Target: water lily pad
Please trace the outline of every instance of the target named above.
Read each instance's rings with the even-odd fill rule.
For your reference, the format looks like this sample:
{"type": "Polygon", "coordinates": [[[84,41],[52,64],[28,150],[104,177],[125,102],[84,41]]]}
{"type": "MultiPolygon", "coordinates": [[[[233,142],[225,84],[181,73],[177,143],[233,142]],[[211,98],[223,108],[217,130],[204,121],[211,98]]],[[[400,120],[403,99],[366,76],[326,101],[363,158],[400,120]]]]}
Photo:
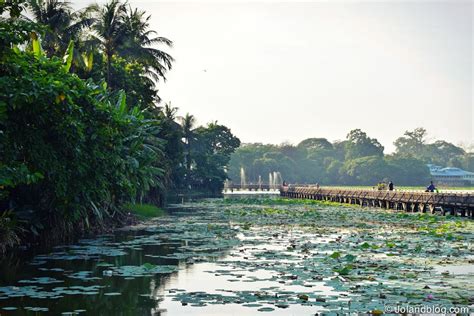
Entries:
{"type": "Polygon", "coordinates": [[[254,303],[251,303],[247,304],[242,304],[242,306],[247,307],[261,307],[262,305],[263,304],[254,303]]]}
{"type": "Polygon", "coordinates": [[[157,266],[150,264],[138,266],[124,266],[116,267],[112,268],[112,269],[116,275],[124,277],[134,277],[151,276],[157,274],[167,274],[175,272],[179,269],[175,266],[165,265],[157,265],[157,266]]]}
{"type": "Polygon", "coordinates": [[[35,312],[45,312],[49,311],[49,309],[45,307],[26,307],[23,309],[35,312]]]}
{"type": "Polygon", "coordinates": [[[48,277],[39,277],[29,280],[19,280],[18,283],[35,284],[47,284],[60,283],[64,282],[63,280],[59,280],[54,278],[48,277]]]}

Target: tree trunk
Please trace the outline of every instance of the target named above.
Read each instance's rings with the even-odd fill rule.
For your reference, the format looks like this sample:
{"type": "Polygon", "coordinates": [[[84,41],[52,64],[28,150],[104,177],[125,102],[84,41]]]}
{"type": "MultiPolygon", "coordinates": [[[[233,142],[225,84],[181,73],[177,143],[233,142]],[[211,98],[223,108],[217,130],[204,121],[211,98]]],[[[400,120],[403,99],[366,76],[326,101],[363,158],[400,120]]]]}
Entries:
{"type": "Polygon", "coordinates": [[[111,80],[110,82],[111,74],[111,62],[112,54],[109,52],[107,52],[107,70],[106,68],[107,73],[106,80],[108,88],[111,89],[111,80]]]}

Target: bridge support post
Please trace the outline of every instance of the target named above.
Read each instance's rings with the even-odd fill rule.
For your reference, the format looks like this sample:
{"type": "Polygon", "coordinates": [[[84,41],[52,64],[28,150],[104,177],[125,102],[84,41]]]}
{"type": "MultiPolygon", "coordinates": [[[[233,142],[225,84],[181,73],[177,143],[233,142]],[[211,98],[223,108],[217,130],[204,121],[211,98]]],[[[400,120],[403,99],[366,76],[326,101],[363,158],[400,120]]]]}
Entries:
{"type": "Polygon", "coordinates": [[[435,205],[431,204],[429,205],[429,209],[432,215],[433,214],[435,213],[435,205]]]}

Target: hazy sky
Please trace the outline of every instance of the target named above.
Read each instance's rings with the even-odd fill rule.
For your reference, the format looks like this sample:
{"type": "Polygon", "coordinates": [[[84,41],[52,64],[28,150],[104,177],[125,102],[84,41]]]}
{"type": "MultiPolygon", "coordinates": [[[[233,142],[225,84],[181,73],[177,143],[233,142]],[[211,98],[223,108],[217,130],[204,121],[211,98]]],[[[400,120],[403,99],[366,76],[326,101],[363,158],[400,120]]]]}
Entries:
{"type": "Polygon", "coordinates": [[[471,1],[310,1],[176,1],[129,1],[133,5],[152,14],[152,28],[175,42],[174,48],[168,51],[177,59],[166,83],[160,83],[160,97],[180,109],[180,115],[190,111],[202,123],[215,120],[230,127],[243,142],[279,143],[288,141],[295,144],[308,137],[325,137],[331,140],[344,139],[350,129],[360,128],[379,140],[389,152],[393,150],[393,141],[407,131],[423,125],[433,139],[444,139],[456,143],[470,143],[474,141],[473,84],[473,5],[471,1]]]}

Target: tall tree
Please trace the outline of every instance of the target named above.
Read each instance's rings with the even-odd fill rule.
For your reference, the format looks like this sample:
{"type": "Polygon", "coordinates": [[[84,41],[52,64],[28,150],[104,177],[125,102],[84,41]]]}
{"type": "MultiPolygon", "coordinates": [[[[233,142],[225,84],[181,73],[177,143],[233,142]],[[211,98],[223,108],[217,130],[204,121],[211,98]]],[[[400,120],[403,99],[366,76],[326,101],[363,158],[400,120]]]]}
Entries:
{"type": "Polygon", "coordinates": [[[125,3],[120,2],[120,0],[112,0],[102,6],[95,6],[96,17],[96,21],[93,27],[95,31],[93,35],[97,43],[98,43],[106,58],[107,68],[107,83],[111,85],[111,72],[112,56],[118,55],[128,60],[139,62],[145,69],[147,74],[155,81],[165,77],[166,72],[171,69],[173,60],[172,56],[162,50],[155,47],[157,45],[172,46],[172,41],[164,37],[156,36],[156,31],[150,29],[149,23],[151,16],[137,9],[133,9],[125,3]]]}
{"type": "Polygon", "coordinates": [[[78,41],[82,30],[92,25],[94,19],[88,15],[87,9],[74,12],[69,2],[56,0],[28,0],[27,5],[29,11],[34,21],[44,26],[44,33],[42,39],[42,45],[46,55],[50,57],[54,55],[61,56],[65,53],[70,41],[78,41]]]}
{"type": "Polygon", "coordinates": [[[389,174],[387,169],[387,165],[382,156],[374,155],[376,156],[365,156],[350,160],[346,160],[346,161],[340,171],[346,176],[345,179],[346,184],[354,185],[355,184],[372,185],[380,181],[384,180],[389,174]]]}
{"type": "Polygon", "coordinates": [[[349,132],[347,136],[346,151],[346,160],[359,158],[363,157],[374,156],[383,156],[384,147],[379,143],[377,139],[368,137],[366,133],[359,129],[356,129],[349,132]]]}
{"type": "Polygon", "coordinates": [[[110,86],[111,80],[111,67],[113,55],[117,53],[120,46],[124,43],[125,39],[126,31],[124,23],[124,19],[126,12],[126,5],[117,0],[112,0],[101,6],[94,6],[92,7],[96,13],[96,20],[93,26],[94,31],[93,36],[97,43],[98,43],[106,58],[106,80],[108,85],[110,86]]]}
{"type": "Polygon", "coordinates": [[[166,139],[166,143],[164,149],[166,155],[167,172],[166,176],[167,186],[174,188],[180,188],[184,184],[183,180],[186,171],[184,165],[184,154],[183,133],[182,127],[176,122],[177,107],[172,107],[170,103],[168,103],[161,109],[161,113],[160,115],[162,128],[160,133],[161,133],[163,139],[166,139]]]}
{"type": "Polygon", "coordinates": [[[193,128],[194,130],[195,121],[196,121],[194,116],[188,113],[183,117],[181,119],[181,124],[182,128],[185,147],[185,163],[187,172],[187,176],[188,180],[191,172],[192,162],[192,155],[191,144],[193,140],[194,135],[193,128]]]}
{"type": "Polygon", "coordinates": [[[240,140],[231,133],[230,129],[225,126],[217,124],[217,122],[213,122],[204,127],[198,127],[193,132],[195,135],[195,146],[192,147],[193,157],[196,167],[193,171],[193,180],[196,185],[202,188],[216,193],[221,191],[224,181],[227,177],[226,171],[231,155],[236,148],[240,146],[240,140]]]}
{"type": "Polygon", "coordinates": [[[411,185],[423,185],[429,183],[430,177],[430,173],[428,168],[425,163],[421,160],[410,156],[405,156],[396,154],[394,155],[389,155],[384,158],[390,168],[386,170],[389,172],[385,176],[387,177],[396,184],[411,185]]]}
{"type": "Polygon", "coordinates": [[[333,150],[333,145],[325,138],[309,138],[300,142],[297,146],[298,148],[310,150],[313,149],[333,150]]]}
{"type": "Polygon", "coordinates": [[[151,78],[157,81],[160,77],[166,80],[165,73],[171,69],[174,60],[170,54],[152,46],[163,45],[167,47],[172,47],[172,41],[164,37],[156,36],[157,32],[153,30],[150,30],[149,21],[151,18],[150,14],[147,16],[145,11],[139,11],[128,6],[125,13],[123,20],[126,37],[123,44],[119,48],[119,53],[124,56],[137,60],[143,64],[151,78]]]}
{"type": "Polygon", "coordinates": [[[403,136],[395,140],[394,144],[396,147],[396,153],[398,154],[419,157],[422,155],[424,148],[423,148],[426,143],[426,139],[427,133],[426,129],[420,127],[415,129],[412,131],[406,131],[403,136]]]}
{"type": "Polygon", "coordinates": [[[451,143],[442,140],[438,140],[431,144],[424,146],[425,148],[426,161],[443,166],[451,165],[457,167],[461,166],[460,160],[465,153],[463,149],[451,143]]]}

